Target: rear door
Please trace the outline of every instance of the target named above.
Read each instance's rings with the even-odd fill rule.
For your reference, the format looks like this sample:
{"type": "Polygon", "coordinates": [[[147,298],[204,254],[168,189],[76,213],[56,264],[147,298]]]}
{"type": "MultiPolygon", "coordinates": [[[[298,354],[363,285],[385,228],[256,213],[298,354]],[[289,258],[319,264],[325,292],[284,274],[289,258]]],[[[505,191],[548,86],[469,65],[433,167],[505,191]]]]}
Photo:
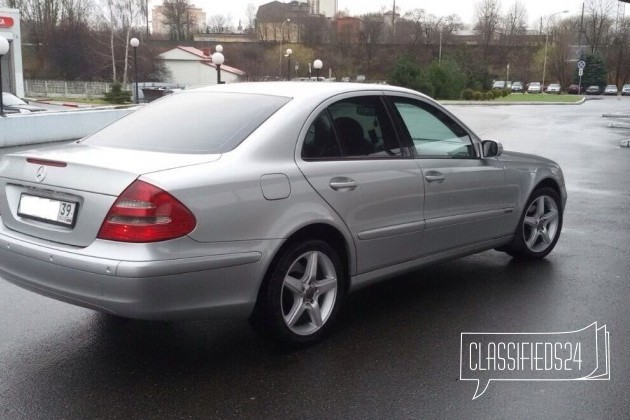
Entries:
{"type": "Polygon", "coordinates": [[[394,113],[413,146],[417,165],[421,169],[425,190],[424,217],[426,224],[421,251],[422,255],[429,255],[483,242],[497,237],[501,225],[505,216],[505,209],[508,198],[504,169],[495,159],[481,159],[469,132],[444,111],[426,101],[415,98],[400,96],[389,97],[394,113]]]}
{"type": "Polygon", "coordinates": [[[341,96],[322,104],[307,122],[303,140],[296,159],[299,167],[310,184],[341,217],[352,234],[355,241],[358,274],[416,258],[419,254],[423,226],[423,204],[424,186],[419,168],[408,149],[401,147],[385,103],[382,94],[375,92],[341,96]]]}

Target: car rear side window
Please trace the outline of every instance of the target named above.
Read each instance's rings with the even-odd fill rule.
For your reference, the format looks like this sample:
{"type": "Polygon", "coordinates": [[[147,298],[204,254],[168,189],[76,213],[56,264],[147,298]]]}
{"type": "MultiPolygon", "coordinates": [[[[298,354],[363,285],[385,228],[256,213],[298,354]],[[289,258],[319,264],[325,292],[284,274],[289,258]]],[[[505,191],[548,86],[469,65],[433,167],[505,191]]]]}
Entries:
{"type": "Polygon", "coordinates": [[[476,154],[471,140],[467,132],[447,115],[438,109],[426,103],[406,98],[392,98],[393,103],[414,146],[418,157],[437,158],[476,158],[476,154]]]}
{"type": "Polygon", "coordinates": [[[175,153],[189,153],[196,154],[228,152],[236,147],[272,115],[288,102],[290,98],[270,95],[218,92],[209,92],[188,92],[175,94],[155,102],[114,123],[84,139],[85,143],[102,146],[175,153]]]}
{"type": "Polygon", "coordinates": [[[403,152],[382,99],[378,96],[362,96],[342,100],[331,105],[319,115],[309,128],[306,135],[302,151],[302,158],[306,159],[347,158],[390,158],[403,156],[403,152]]]}

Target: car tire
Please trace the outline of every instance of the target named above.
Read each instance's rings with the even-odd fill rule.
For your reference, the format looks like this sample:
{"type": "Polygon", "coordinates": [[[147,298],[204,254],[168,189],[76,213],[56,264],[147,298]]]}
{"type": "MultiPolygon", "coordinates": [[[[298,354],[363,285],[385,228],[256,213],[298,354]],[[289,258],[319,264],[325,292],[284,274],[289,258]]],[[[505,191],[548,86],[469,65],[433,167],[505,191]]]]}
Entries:
{"type": "Polygon", "coordinates": [[[528,200],[512,241],[504,250],[514,258],[531,259],[540,259],[548,255],[554,248],[560,236],[563,219],[563,212],[560,198],[557,192],[550,188],[539,188],[533,192],[528,200]]]}
{"type": "Polygon", "coordinates": [[[345,297],[346,289],[346,274],[338,254],[328,243],[321,240],[309,240],[301,243],[289,244],[282,249],[269,270],[261,288],[256,306],[250,320],[253,329],[264,337],[272,340],[286,348],[300,348],[314,344],[329,334],[334,325],[345,297]]]}

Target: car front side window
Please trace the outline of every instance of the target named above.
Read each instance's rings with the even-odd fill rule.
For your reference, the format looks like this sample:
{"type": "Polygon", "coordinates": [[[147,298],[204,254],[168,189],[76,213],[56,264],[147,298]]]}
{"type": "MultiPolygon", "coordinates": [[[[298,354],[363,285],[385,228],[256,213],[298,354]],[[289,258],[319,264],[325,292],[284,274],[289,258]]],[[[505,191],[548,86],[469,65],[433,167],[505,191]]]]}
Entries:
{"type": "Polygon", "coordinates": [[[404,98],[392,98],[393,104],[414,146],[417,156],[421,158],[444,158],[465,159],[476,158],[475,150],[470,137],[467,132],[443,112],[432,106],[423,102],[404,98]]]}

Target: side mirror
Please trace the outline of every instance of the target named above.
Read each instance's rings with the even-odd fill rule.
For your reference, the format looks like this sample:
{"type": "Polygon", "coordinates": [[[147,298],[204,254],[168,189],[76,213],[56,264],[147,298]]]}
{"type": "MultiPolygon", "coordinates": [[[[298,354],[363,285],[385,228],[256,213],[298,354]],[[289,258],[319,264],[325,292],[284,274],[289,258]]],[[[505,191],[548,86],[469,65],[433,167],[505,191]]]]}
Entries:
{"type": "Polygon", "coordinates": [[[482,145],[483,157],[497,157],[501,155],[503,151],[503,147],[501,143],[495,141],[487,140],[482,141],[482,145]]]}

